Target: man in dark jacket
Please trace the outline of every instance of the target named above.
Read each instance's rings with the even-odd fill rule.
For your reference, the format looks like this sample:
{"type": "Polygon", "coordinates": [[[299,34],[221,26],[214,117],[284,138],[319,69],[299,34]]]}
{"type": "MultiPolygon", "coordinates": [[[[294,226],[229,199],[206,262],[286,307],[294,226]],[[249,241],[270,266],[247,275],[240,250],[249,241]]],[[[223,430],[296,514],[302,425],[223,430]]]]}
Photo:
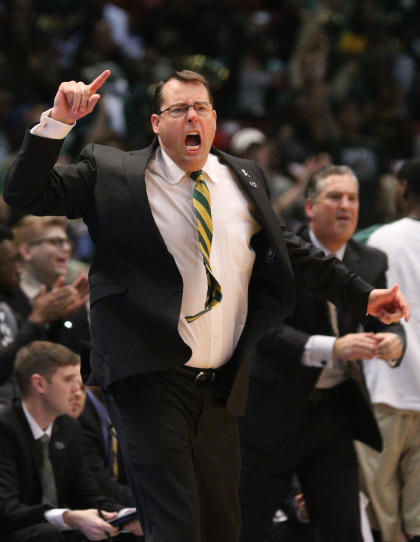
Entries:
{"type": "MultiPolygon", "coordinates": [[[[375,318],[361,319],[335,307],[317,294],[298,288],[294,312],[277,331],[266,336],[255,351],[251,366],[250,390],[247,411],[241,426],[243,468],[241,483],[241,498],[243,510],[242,541],[262,542],[274,512],[287,496],[293,474],[297,472],[312,522],[322,542],[362,542],[360,522],[357,461],[352,439],[358,439],[377,449],[381,449],[381,437],[374,417],[358,360],[379,357],[392,366],[399,365],[403,351],[405,336],[401,324],[386,325],[375,318]]],[[[300,232],[304,239],[310,241],[328,256],[343,260],[347,267],[378,288],[386,288],[387,259],[384,253],[351,240],[357,224],[359,204],[357,179],[350,167],[333,165],[323,167],[312,176],[307,187],[306,213],[309,218],[309,227],[300,232]]]]}
{"type": "Polygon", "coordinates": [[[61,83],[51,110],[43,114],[40,123],[26,134],[25,141],[4,185],[6,202],[36,215],[55,214],[84,218],[96,248],[90,272],[92,341],[91,362],[95,380],[105,390],[107,404],[125,456],[129,479],[147,542],[236,542],[241,522],[237,491],[239,479],[239,443],[236,417],[243,412],[247,389],[247,353],[256,340],[290,313],[294,303],[295,281],[347,306],[359,317],[368,312],[392,321],[410,313],[405,300],[397,290],[374,290],[338,262],[325,260],[321,254],[289,232],[283,231],[271,207],[263,174],[255,163],[231,156],[212,147],[216,129],[216,115],[208,82],[199,74],[189,71],[174,72],[155,87],[155,110],[150,119],[156,139],[148,148],[125,153],[117,149],[92,145],[85,148],[77,164],[54,168],[62,141],[76,121],[92,111],[100,97],[97,92],[111,73],[107,69],[89,85],[75,81],[61,83]]]}
{"type": "MultiPolygon", "coordinates": [[[[16,542],[36,541],[53,542],[65,540],[64,532],[69,530],[76,531],[73,540],[100,540],[106,538],[106,533],[116,535],[119,531],[108,523],[117,513],[104,511],[121,509],[119,504],[101,494],[83,456],[82,433],[78,423],[69,416],[81,390],[80,358],[65,346],[36,340],[20,350],[16,360],[14,373],[22,398],[0,414],[0,527],[1,539],[16,542]],[[99,508],[103,518],[98,515],[99,508]]],[[[130,526],[133,531],[139,531],[138,521],[130,526]]]]}

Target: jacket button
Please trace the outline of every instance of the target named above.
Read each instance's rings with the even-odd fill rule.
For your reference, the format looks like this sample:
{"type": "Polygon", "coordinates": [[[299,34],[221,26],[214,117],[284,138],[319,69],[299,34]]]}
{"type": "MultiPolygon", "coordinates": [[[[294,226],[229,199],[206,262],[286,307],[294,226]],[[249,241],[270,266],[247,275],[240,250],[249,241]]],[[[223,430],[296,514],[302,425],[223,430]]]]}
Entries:
{"type": "Polygon", "coordinates": [[[270,260],[274,259],[276,255],[276,251],[272,247],[268,249],[266,256],[267,259],[270,260]]]}

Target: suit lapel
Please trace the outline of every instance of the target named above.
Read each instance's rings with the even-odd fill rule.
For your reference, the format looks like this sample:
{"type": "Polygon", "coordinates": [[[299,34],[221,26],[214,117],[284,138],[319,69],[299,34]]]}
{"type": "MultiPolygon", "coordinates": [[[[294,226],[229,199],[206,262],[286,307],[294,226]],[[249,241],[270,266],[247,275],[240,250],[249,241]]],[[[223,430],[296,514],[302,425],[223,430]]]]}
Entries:
{"type": "Polygon", "coordinates": [[[16,414],[19,420],[19,424],[22,428],[25,440],[27,444],[28,451],[33,463],[35,472],[36,472],[40,485],[41,483],[41,473],[42,463],[41,452],[39,447],[33,436],[32,432],[22,408],[20,404],[16,408],[16,414]]]}
{"type": "Polygon", "coordinates": [[[166,245],[153,217],[146,190],[145,175],[146,167],[157,147],[156,140],[150,146],[142,150],[125,153],[123,160],[123,165],[126,179],[129,189],[138,209],[141,223],[140,230],[145,238],[148,232],[153,240],[151,245],[158,246],[166,250],[166,245]]]}

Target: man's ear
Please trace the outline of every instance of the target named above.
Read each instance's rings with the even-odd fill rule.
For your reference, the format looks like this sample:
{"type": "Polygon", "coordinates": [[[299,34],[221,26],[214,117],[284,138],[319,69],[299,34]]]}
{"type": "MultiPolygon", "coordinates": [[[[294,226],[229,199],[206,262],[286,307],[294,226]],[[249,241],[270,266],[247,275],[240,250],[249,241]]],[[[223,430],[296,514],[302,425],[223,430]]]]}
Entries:
{"type": "Polygon", "coordinates": [[[400,193],[401,196],[404,197],[404,198],[408,196],[410,191],[409,186],[406,180],[401,180],[397,189],[400,193]]]}
{"type": "Polygon", "coordinates": [[[46,384],[46,380],[45,379],[42,375],[38,373],[35,373],[31,375],[31,381],[32,387],[37,393],[41,395],[45,393],[46,384]]]}
{"type": "Polygon", "coordinates": [[[160,116],[156,114],[152,114],[151,117],[151,122],[153,131],[157,136],[159,133],[159,128],[160,116]]]}
{"type": "Polygon", "coordinates": [[[314,202],[310,198],[306,198],[305,203],[305,212],[308,218],[311,219],[314,217],[314,202]]]}
{"type": "Polygon", "coordinates": [[[26,262],[31,260],[31,248],[29,244],[30,243],[24,242],[18,246],[18,250],[21,258],[22,258],[23,262],[26,262]]]}

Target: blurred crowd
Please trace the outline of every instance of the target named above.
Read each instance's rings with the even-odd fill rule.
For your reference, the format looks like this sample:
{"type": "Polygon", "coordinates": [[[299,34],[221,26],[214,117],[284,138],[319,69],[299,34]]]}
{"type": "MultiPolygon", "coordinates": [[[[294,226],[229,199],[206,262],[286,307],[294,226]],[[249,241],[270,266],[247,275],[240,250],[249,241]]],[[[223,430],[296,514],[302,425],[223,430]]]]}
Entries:
{"type": "MultiPolygon", "coordinates": [[[[283,0],[274,2],[267,0],[117,0],[113,1],[95,0],[2,0],[0,4],[0,181],[20,143],[24,127],[38,121],[40,112],[50,106],[58,82],[66,80],[89,80],[107,67],[112,74],[103,91],[103,98],[95,113],[80,122],[66,142],[62,157],[63,162],[74,159],[83,145],[91,141],[127,148],[139,148],[151,142],[150,117],[154,84],[175,69],[189,68],[204,73],[212,83],[219,122],[215,145],[222,149],[243,155],[251,151],[270,176],[274,198],[293,188],[284,201],[278,201],[278,210],[290,226],[297,227],[303,222],[300,183],[304,183],[307,170],[326,161],[348,165],[355,171],[361,183],[362,210],[358,227],[395,219],[395,211],[389,203],[389,191],[393,189],[387,174],[393,173],[400,161],[420,151],[420,108],[419,104],[420,52],[419,5],[413,0],[283,0]],[[251,127],[259,131],[242,139],[236,147],[231,139],[239,129],[251,127]]],[[[75,227],[75,235],[82,238],[78,251],[80,257],[88,262],[91,248],[82,234],[84,229],[75,227]]],[[[2,209],[3,220],[15,221],[2,209]]]]}

